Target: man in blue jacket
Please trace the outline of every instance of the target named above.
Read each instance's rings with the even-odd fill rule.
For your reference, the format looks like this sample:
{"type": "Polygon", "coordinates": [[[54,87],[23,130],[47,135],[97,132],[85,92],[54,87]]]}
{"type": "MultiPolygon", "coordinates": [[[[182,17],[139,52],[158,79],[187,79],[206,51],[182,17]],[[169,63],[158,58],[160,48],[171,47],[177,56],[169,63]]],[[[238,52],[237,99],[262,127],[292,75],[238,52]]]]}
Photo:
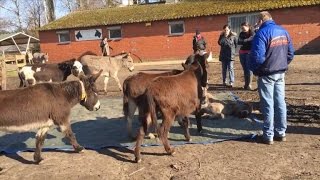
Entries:
{"type": "Polygon", "coordinates": [[[263,131],[263,135],[260,139],[262,143],[273,145],[273,140],[278,141],[286,141],[287,117],[287,112],[285,98],[285,73],[288,68],[288,65],[292,60],[294,56],[294,50],[291,39],[287,31],[273,21],[271,15],[266,11],[264,11],[259,14],[259,22],[261,25],[254,38],[252,44],[251,55],[249,65],[250,70],[258,77],[258,88],[260,99],[261,110],[264,117],[263,131]]]}

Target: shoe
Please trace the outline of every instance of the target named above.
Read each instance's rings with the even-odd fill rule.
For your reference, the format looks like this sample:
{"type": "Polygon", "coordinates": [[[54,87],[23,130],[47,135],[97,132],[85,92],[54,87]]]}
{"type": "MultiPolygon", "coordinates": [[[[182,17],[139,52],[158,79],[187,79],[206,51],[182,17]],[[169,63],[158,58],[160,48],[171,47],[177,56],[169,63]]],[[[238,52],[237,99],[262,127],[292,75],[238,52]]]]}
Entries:
{"type": "Polygon", "coordinates": [[[232,83],[227,85],[226,86],[226,87],[231,88],[233,88],[233,84],[232,83]]]}
{"type": "Polygon", "coordinates": [[[274,139],[275,141],[284,142],[286,141],[286,137],[284,135],[283,137],[279,136],[280,137],[275,136],[274,139]]]}
{"type": "Polygon", "coordinates": [[[262,137],[264,136],[259,135],[261,136],[256,136],[256,142],[259,143],[269,145],[271,145],[275,143],[271,140],[268,140],[264,138],[262,137]]]}

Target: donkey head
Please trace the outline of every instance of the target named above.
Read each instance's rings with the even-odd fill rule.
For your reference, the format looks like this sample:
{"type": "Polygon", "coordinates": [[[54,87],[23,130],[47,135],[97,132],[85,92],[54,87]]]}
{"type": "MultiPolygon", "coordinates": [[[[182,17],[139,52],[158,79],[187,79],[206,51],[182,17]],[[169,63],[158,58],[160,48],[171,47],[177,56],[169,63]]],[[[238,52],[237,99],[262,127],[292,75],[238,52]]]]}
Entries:
{"type": "Polygon", "coordinates": [[[97,90],[95,84],[95,82],[97,79],[101,74],[103,70],[100,70],[99,73],[88,76],[80,75],[79,80],[80,78],[81,88],[82,88],[81,93],[81,99],[80,104],[90,111],[96,111],[100,109],[100,102],[98,98],[97,90]]]}
{"type": "Polygon", "coordinates": [[[78,77],[79,76],[82,71],[83,73],[83,67],[82,63],[77,60],[75,61],[74,62],[72,67],[72,71],[71,71],[74,76],[78,77]]]}
{"type": "Polygon", "coordinates": [[[40,59],[40,63],[44,64],[48,62],[49,58],[48,53],[42,53],[40,59]]]}
{"type": "Polygon", "coordinates": [[[122,55],[122,58],[123,66],[129,69],[129,71],[133,71],[134,69],[134,65],[133,60],[130,54],[131,53],[125,53],[123,57],[122,55]]]}

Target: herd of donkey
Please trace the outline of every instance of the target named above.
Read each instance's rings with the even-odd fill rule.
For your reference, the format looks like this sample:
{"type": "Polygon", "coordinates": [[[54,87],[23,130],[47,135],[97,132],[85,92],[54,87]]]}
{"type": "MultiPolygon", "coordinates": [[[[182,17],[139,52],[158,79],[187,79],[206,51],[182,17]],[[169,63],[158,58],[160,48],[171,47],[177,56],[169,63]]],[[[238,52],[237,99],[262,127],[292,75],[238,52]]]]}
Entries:
{"type": "Polygon", "coordinates": [[[134,70],[134,63],[129,53],[121,53],[112,57],[104,56],[84,55],[77,59],[73,59],[59,63],[52,64],[41,61],[38,63],[26,65],[19,70],[18,75],[20,79],[20,87],[17,89],[0,91],[0,131],[17,132],[29,131],[34,129],[38,129],[36,136],[36,146],[34,156],[34,161],[39,164],[43,159],[41,156],[41,150],[48,131],[53,125],[58,126],[72,145],[76,153],[85,150],[77,141],[70,124],[70,114],[72,107],[79,103],[90,111],[96,111],[100,109],[100,103],[98,97],[98,91],[95,84],[96,80],[100,76],[104,78],[104,91],[107,91],[107,85],[110,77],[115,79],[120,90],[123,90],[123,111],[127,124],[128,135],[136,139],[136,144],[134,152],[136,162],[141,162],[140,148],[145,135],[148,134],[150,127],[153,127],[155,133],[162,142],[167,153],[172,154],[176,151],[169,145],[168,134],[173,121],[177,118],[180,125],[184,130],[184,135],[187,141],[191,141],[189,130],[190,123],[189,119],[189,115],[193,113],[196,118],[198,132],[200,133],[202,129],[201,119],[203,114],[217,115],[222,118],[226,115],[233,115],[241,118],[248,117],[252,111],[252,107],[247,103],[241,106],[236,103],[228,103],[218,102],[207,92],[208,103],[205,107],[201,106],[200,100],[203,96],[204,89],[201,85],[203,70],[199,62],[203,57],[197,54],[190,55],[188,59],[192,59],[192,64],[184,63],[182,65],[184,70],[173,70],[157,74],[140,72],[130,76],[125,79],[122,87],[117,75],[119,70],[124,67],[132,71],[134,70]],[[137,107],[139,112],[139,118],[141,125],[135,138],[132,132],[132,123],[137,107]],[[72,74],[80,79],[73,81],[66,81],[68,76],[72,74]],[[157,117],[160,113],[162,122],[158,128],[157,117]]]}

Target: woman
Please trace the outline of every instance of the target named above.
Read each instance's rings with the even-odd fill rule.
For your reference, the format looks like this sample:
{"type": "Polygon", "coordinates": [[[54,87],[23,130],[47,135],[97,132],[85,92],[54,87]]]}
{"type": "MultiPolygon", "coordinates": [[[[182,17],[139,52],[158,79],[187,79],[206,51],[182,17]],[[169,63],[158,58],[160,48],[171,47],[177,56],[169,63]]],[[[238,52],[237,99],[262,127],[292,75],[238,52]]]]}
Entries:
{"type": "Polygon", "coordinates": [[[243,69],[244,75],[244,79],[245,83],[244,85],[244,89],[248,90],[252,90],[251,81],[252,83],[253,74],[249,69],[248,62],[250,59],[251,42],[255,33],[254,34],[254,30],[251,29],[249,24],[246,22],[245,22],[241,24],[241,28],[242,32],[239,35],[238,41],[238,45],[242,45],[239,51],[239,55],[241,64],[243,69]]]}
{"type": "Polygon", "coordinates": [[[109,46],[108,42],[108,38],[105,36],[100,43],[101,50],[102,52],[102,56],[109,56],[110,54],[109,46]]]}
{"type": "Polygon", "coordinates": [[[230,26],[228,25],[223,25],[223,30],[219,38],[218,43],[221,47],[220,51],[219,60],[222,64],[222,73],[223,85],[229,87],[233,87],[235,79],[234,74],[234,66],[235,50],[237,46],[237,40],[236,33],[232,32],[231,33],[230,26]],[[228,84],[226,79],[227,75],[227,71],[229,75],[229,84],[228,84]]]}

